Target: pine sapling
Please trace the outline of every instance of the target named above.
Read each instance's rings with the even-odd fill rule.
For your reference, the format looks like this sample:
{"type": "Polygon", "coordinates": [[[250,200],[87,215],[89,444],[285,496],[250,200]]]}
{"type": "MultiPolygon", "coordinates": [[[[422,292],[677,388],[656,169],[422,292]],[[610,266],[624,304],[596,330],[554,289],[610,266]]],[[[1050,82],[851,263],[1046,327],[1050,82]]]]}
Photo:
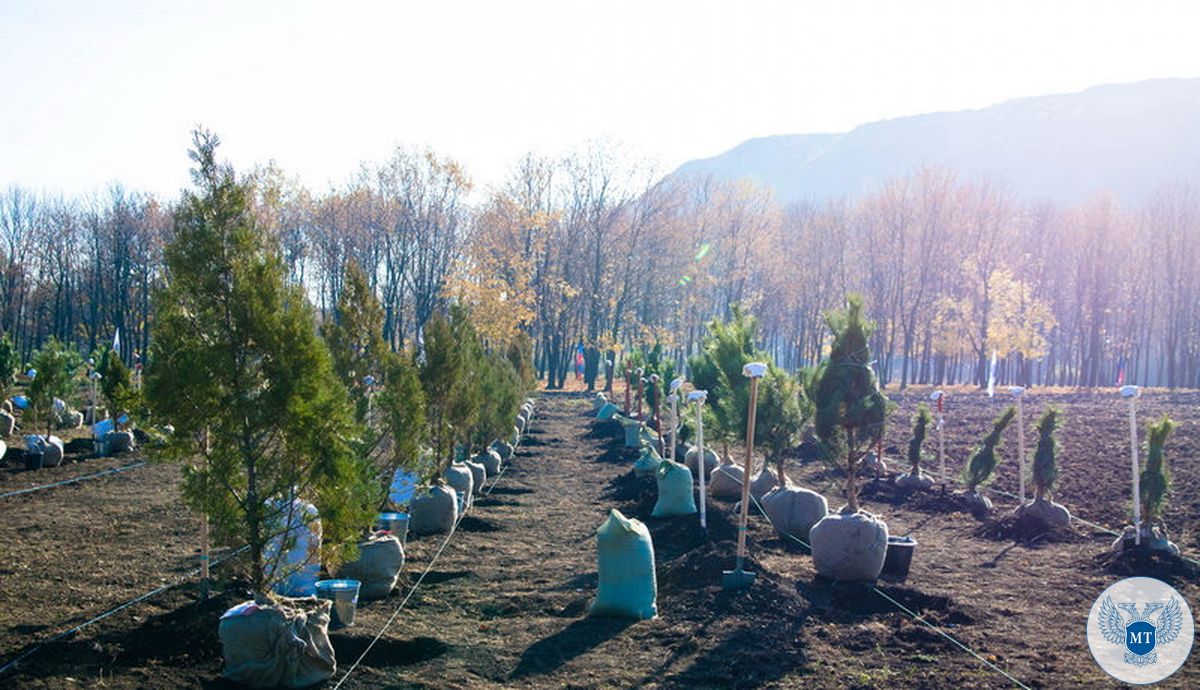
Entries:
{"type": "Polygon", "coordinates": [[[1146,464],[1139,477],[1140,499],[1148,523],[1160,520],[1166,504],[1166,495],[1170,485],[1170,475],[1169,468],[1164,457],[1163,448],[1166,440],[1177,424],[1165,415],[1159,422],[1150,424],[1148,428],[1148,450],[1146,464]]]}
{"type": "Polygon", "coordinates": [[[1047,409],[1038,422],[1037,429],[1039,436],[1032,469],[1032,476],[1037,500],[1047,500],[1056,483],[1058,472],[1056,456],[1057,452],[1057,441],[1054,434],[1059,424],[1059,417],[1060,411],[1052,407],[1047,409]]]}
{"type": "Polygon", "coordinates": [[[984,438],[981,446],[971,455],[964,473],[964,482],[970,492],[977,493],[979,488],[990,482],[993,473],[999,462],[995,452],[996,448],[1000,445],[1003,432],[1016,415],[1016,406],[1009,406],[1000,417],[994,421],[993,430],[984,438]]]}
{"type": "Polygon", "coordinates": [[[822,368],[814,397],[816,407],[815,416],[816,432],[828,451],[828,460],[846,473],[845,491],[849,510],[856,513],[859,508],[857,474],[867,450],[875,446],[883,436],[889,404],[870,365],[871,357],[868,341],[873,326],[863,318],[863,302],[861,297],[853,295],[848,298],[847,312],[828,315],[827,321],[834,338],[829,360],[822,368]]]}
{"type": "Polygon", "coordinates": [[[66,399],[74,390],[78,355],[72,353],[70,347],[52,336],[46,342],[34,355],[31,366],[37,371],[37,375],[29,386],[27,392],[33,417],[44,423],[46,431],[45,438],[49,440],[56,415],[54,405],[55,399],[66,399]]]}

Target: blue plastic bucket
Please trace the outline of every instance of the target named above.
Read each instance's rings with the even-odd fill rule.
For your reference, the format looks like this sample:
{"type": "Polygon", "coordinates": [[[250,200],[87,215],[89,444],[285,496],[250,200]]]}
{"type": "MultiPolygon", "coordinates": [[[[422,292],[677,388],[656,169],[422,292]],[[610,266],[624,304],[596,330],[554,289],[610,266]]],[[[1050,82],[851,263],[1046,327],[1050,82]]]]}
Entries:
{"type": "Polygon", "coordinates": [[[316,583],[316,593],[318,598],[332,601],[330,628],[335,629],[353,626],[360,587],[360,580],[335,579],[333,580],[321,580],[316,583]]]}
{"type": "Polygon", "coordinates": [[[395,512],[386,512],[379,515],[379,529],[387,531],[397,538],[402,544],[406,542],[406,537],[408,529],[409,515],[405,513],[395,512]]]}
{"type": "Polygon", "coordinates": [[[109,419],[99,421],[93,425],[93,434],[94,438],[101,438],[109,432],[114,431],[114,421],[109,419]]]}

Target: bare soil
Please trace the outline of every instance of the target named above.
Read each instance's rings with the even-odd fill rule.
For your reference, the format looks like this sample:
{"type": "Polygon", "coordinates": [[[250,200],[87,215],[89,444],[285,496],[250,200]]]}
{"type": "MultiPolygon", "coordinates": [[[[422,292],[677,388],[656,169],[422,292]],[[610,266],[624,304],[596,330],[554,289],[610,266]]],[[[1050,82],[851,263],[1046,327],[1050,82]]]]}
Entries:
{"type": "MultiPolygon", "coordinates": [[[[1091,658],[1083,632],[1089,607],[1105,586],[1138,570],[1109,556],[1110,535],[1084,526],[1045,535],[1008,517],[1017,503],[993,492],[997,514],[984,520],[956,510],[950,493],[900,494],[886,478],[865,488],[866,508],[885,517],[893,534],[910,534],[920,541],[908,580],[872,588],[837,586],[816,578],[804,546],[777,535],[759,515],[752,519],[749,534],[754,585],[744,593],[722,592],[720,572],[734,565],[733,503],[711,500],[707,534],[693,517],[650,519],[656,484],[632,475],[633,452],[623,449],[617,424],[595,422],[585,395],[544,393],[529,434],[491,494],[478,502],[403,610],[343,688],[636,687],[669,688],[1003,688],[1015,684],[921,621],[927,621],[1031,688],[1117,687],[1091,658]],[[585,617],[596,586],[594,533],[612,507],[648,523],[656,549],[660,617],[634,623],[585,617]]],[[[177,468],[153,464],[127,473],[1,501],[0,665],[61,630],[188,572],[195,565],[195,518],[178,504],[177,468]]],[[[37,652],[0,681],[8,687],[222,688],[218,615],[247,595],[229,567],[217,595],[200,605],[191,586],[171,589],[37,652]]],[[[1034,421],[1045,403],[1063,407],[1061,485],[1054,497],[1080,517],[1117,530],[1127,521],[1129,463],[1126,407],[1113,394],[1030,392],[1025,411],[1027,453],[1035,447],[1034,421]]],[[[1181,424],[1167,445],[1175,483],[1166,517],[1173,539],[1192,557],[1200,556],[1200,393],[1154,392],[1140,401],[1142,421],[1167,412],[1181,424]]],[[[411,539],[399,590],[386,599],[360,606],[355,626],[331,633],[340,666],[335,682],[371,641],[442,543],[441,536],[411,539]]],[[[957,470],[1006,402],[974,393],[947,399],[947,445],[950,467],[957,470]]],[[[884,445],[892,474],[901,470],[908,418],[928,389],[890,394],[900,405],[884,445]]],[[[127,457],[26,473],[0,469],[0,491],[19,482],[50,481],[132,461],[127,457]]],[[[792,480],[824,493],[839,506],[840,480],[817,461],[799,462],[800,451],[787,468],[792,480]]],[[[1194,607],[1200,605],[1200,573],[1188,563],[1142,565],[1179,589],[1194,607]]],[[[1008,435],[995,488],[1017,492],[1015,427],[1008,435]]],[[[1200,688],[1200,661],[1194,655],[1162,688],[1200,688]]],[[[936,431],[925,448],[936,454],[936,431]]]]}

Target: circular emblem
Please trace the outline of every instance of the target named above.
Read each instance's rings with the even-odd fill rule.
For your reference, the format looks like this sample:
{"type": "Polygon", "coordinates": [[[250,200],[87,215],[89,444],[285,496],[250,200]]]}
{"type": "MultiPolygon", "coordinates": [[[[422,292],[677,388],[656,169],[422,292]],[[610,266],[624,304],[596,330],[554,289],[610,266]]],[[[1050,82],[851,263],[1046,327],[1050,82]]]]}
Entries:
{"type": "Polygon", "coordinates": [[[1194,623],[1189,604],[1173,587],[1157,579],[1145,577],[1132,577],[1117,582],[1104,591],[1092,606],[1087,623],[1087,637],[1091,653],[1100,667],[1115,678],[1125,683],[1141,685],[1162,681],[1180,668],[1190,653],[1194,636],[1194,623]]]}

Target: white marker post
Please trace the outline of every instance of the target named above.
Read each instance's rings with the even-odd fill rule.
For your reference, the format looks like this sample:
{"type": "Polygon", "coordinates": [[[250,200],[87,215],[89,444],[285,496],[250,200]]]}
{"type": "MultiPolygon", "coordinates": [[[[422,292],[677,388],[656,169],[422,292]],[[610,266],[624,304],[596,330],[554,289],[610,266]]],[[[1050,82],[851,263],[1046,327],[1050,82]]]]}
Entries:
{"type": "Polygon", "coordinates": [[[683,377],[679,377],[670,382],[670,400],[672,407],[669,457],[674,462],[676,455],[676,450],[678,443],[677,436],[681,426],[681,422],[678,409],[679,391],[684,381],[683,377]]]}
{"type": "Polygon", "coordinates": [[[943,410],[944,392],[940,390],[935,390],[930,396],[932,400],[936,401],[937,411],[937,428],[939,436],[939,443],[938,447],[939,459],[939,473],[944,482],[948,481],[948,477],[945,464],[944,441],[944,421],[943,410]]]}
{"type": "Polygon", "coordinates": [[[659,384],[659,378],[657,374],[652,374],[649,379],[650,389],[654,396],[654,404],[651,412],[656,428],[658,439],[658,444],[663,456],[667,455],[665,436],[663,429],[661,414],[662,390],[659,384]]]}
{"type": "Polygon", "coordinates": [[[1018,386],[1011,386],[1008,391],[1016,400],[1017,411],[1018,431],[1019,477],[1019,493],[1021,505],[1024,505],[1026,496],[1025,485],[1025,447],[1023,417],[1023,405],[1022,403],[1025,392],[1025,388],[1018,386]]]}
{"type": "MultiPolygon", "coordinates": [[[[700,503],[700,522],[702,529],[706,529],[706,479],[704,469],[704,441],[703,432],[702,409],[707,397],[707,391],[703,390],[692,391],[688,396],[688,401],[693,402],[695,406],[697,433],[698,464],[700,503]]],[[[681,384],[683,379],[677,379],[681,384]]]]}
{"type": "Polygon", "coordinates": [[[1125,385],[1120,390],[1121,395],[1129,400],[1129,417],[1131,448],[1132,493],[1133,518],[1135,533],[1135,545],[1140,546],[1140,538],[1141,534],[1140,487],[1138,448],[1136,410],[1136,402],[1140,394],[1140,388],[1135,385],[1125,385]]]}
{"type": "Polygon", "coordinates": [[[88,376],[90,383],[90,394],[91,400],[90,423],[94,426],[97,421],[97,382],[103,377],[98,371],[92,370],[88,376]]]}

